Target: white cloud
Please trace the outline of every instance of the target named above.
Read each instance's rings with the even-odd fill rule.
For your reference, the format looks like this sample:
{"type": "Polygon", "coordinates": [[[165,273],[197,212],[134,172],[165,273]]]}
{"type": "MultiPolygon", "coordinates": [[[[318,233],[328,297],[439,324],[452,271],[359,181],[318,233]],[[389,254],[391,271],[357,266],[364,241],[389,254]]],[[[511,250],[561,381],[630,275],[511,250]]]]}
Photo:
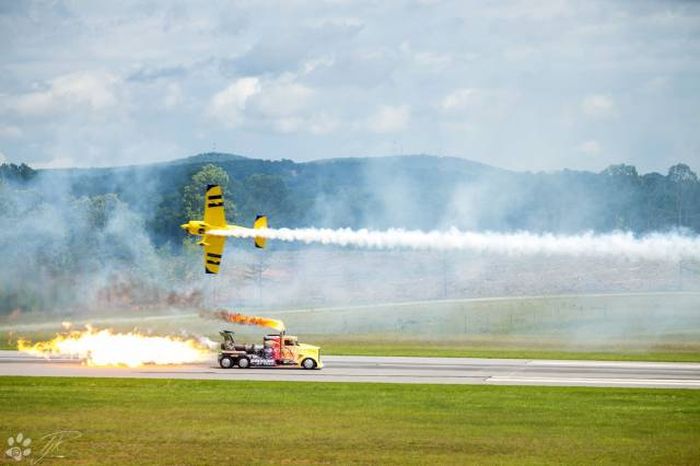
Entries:
{"type": "Polygon", "coordinates": [[[33,164],[34,168],[47,169],[51,169],[70,168],[76,166],[76,160],[70,157],[60,156],[56,156],[49,161],[33,164]]]}
{"type": "Polygon", "coordinates": [[[335,125],[327,116],[316,114],[310,104],[315,94],[311,88],[295,81],[292,75],[273,79],[263,79],[256,77],[238,78],[225,89],[212,97],[209,106],[208,113],[230,127],[247,127],[270,128],[277,132],[286,133],[305,131],[320,134],[334,129],[335,125]]]}
{"type": "Polygon", "coordinates": [[[308,21],[309,26],[316,28],[327,28],[325,27],[348,29],[358,29],[364,27],[364,22],[360,19],[356,17],[332,17],[328,18],[324,18],[317,20],[308,21]]]}
{"type": "Polygon", "coordinates": [[[504,0],[500,2],[438,2],[408,8],[400,2],[346,2],[218,3],[195,1],[168,6],[121,2],[61,2],[59,8],[0,9],[0,20],[12,40],[1,45],[0,65],[4,71],[0,92],[0,143],[13,160],[37,163],[55,157],[72,158],[78,166],[132,163],[136,158],[124,146],[147,142],[163,145],[138,157],[144,162],[162,159],[172,142],[183,155],[212,148],[275,158],[282,152],[304,159],[383,152],[377,146],[400,140],[405,152],[445,152],[509,168],[554,169],[576,162],[575,168],[598,169],[602,158],[582,156],[596,150],[584,142],[597,138],[603,145],[600,154],[614,154],[643,170],[664,170],[675,161],[687,161],[700,140],[694,118],[700,105],[700,95],[687,80],[700,65],[700,57],[689,52],[700,46],[700,2],[627,2],[547,0],[504,0]],[[598,124],[614,122],[616,128],[598,128],[598,124]],[[580,157],[568,159],[560,155],[573,152],[580,157]],[[376,133],[392,133],[392,138],[376,137],[376,133]]]}
{"type": "Polygon", "coordinates": [[[274,125],[276,130],[281,133],[285,133],[306,132],[317,135],[326,134],[336,130],[339,125],[339,121],[334,117],[320,112],[320,114],[313,114],[307,117],[285,117],[274,120],[274,125]]]}
{"type": "Polygon", "coordinates": [[[251,103],[253,108],[261,117],[273,119],[298,116],[306,110],[310,99],[314,92],[308,87],[288,79],[281,79],[279,80],[265,81],[257,94],[253,98],[251,103]]]}
{"type": "Polygon", "coordinates": [[[320,135],[330,133],[336,130],[341,125],[337,118],[324,112],[318,113],[320,114],[315,114],[313,118],[308,122],[308,130],[313,134],[320,135]]]}
{"type": "Polygon", "coordinates": [[[0,125],[0,138],[18,138],[22,136],[22,131],[19,127],[11,125],[0,125]]]}
{"type": "Polygon", "coordinates": [[[5,156],[3,152],[0,151],[0,164],[5,163],[7,161],[7,157],[5,156]]]}
{"type": "Polygon", "coordinates": [[[589,140],[584,142],[577,147],[577,150],[587,155],[591,155],[592,156],[600,154],[601,150],[602,150],[601,146],[598,141],[594,140],[589,140]]]}
{"type": "Polygon", "coordinates": [[[167,85],[163,102],[164,107],[167,109],[172,109],[178,105],[183,101],[183,94],[181,86],[177,83],[171,83],[167,85]]]}
{"type": "Polygon", "coordinates": [[[11,109],[23,116],[49,116],[83,110],[94,112],[108,109],[117,105],[118,99],[116,87],[119,81],[115,76],[109,73],[97,71],[99,72],[78,72],[60,76],[50,80],[43,90],[23,94],[16,97],[10,103],[11,109]]]}
{"type": "Polygon", "coordinates": [[[310,59],[302,63],[301,67],[302,73],[306,75],[311,73],[321,68],[326,68],[330,67],[335,64],[335,60],[331,55],[322,56],[310,59]]]}
{"type": "Polygon", "coordinates": [[[601,119],[613,117],[617,115],[617,111],[615,103],[611,97],[606,95],[594,94],[585,97],[581,103],[581,111],[588,117],[597,119],[601,119]]]}
{"type": "Polygon", "coordinates": [[[452,55],[441,50],[419,49],[421,50],[415,49],[410,41],[405,41],[400,44],[399,49],[400,52],[416,65],[424,68],[433,72],[439,72],[448,68],[452,64],[454,59],[452,55]]]}
{"type": "Polygon", "coordinates": [[[223,90],[214,95],[210,102],[207,113],[212,116],[220,120],[228,126],[233,127],[239,126],[243,124],[245,111],[250,97],[260,92],[260,82],[258,78],[254,77],[239,78],[233,82],[223,90]]]}
{"type": "Polygon", "coordinates": [[[437,71],[444,69],[449,66],[452,61],[452,57],[448,54],[433,52],[418,52],[414,55],[414,59],[417,65],[429,67],[437,71]]]}
{"type": "Polygon", "coordinates": [[[376,133],[388,133],[397,132],[405,129],[410,118],[410,110],[408,105],[392,106],[385,105],[380,107],[373,115],[369,117],[367,124],[369,130],[376,133]]]}
{"type": "Polygon", "coordinates": [[[462,88],[454,91],[443,98],[440,105],[441,108],[446,111],[461,111],[479,102],[481,94],[477,89],[469,88],[462,88]]]}
{"type": "MultiPolygon", "coordinates": [[[[482,128],[494,125],[513,113],[514,109],[518,109],[521,96],[513,90],[493,88],[458,88],[445,96],[438,102],[437,108],[447,120],[459,120],[449,122],[441,119],[441,123],[453,128],[455,123],[459,126],[466,124],[473,128],[476,122],[482,128]]],[[[460,131],[454,129],[450,131],[460,131]]]]}

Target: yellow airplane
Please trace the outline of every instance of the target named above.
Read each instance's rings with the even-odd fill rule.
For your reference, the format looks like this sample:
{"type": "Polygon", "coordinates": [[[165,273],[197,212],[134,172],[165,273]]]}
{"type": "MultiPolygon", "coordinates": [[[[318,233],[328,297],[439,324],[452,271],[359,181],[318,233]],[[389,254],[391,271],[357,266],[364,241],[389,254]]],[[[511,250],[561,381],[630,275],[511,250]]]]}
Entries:
{"type": "MultiPolygon", "coordinates": [[[[207,185],[205,197],[204,220],[191,220],[187,223],[181,225],[182,229],[193,235],[202,236],[202,240],[196,243],[204,247],[204,257],[205,273],[214,274],[218,273],[222,258],[225,244],[226,236],[207,234],[212,230],[234,230],[238,229],[251,230],[237,225],[230,225],[226,222],[222,187],[218,185],[207,185]]],[[[267,228],[267,217],[258,215],[253,225],[253,229],[267,228]]],[[[265,248],[266,238],[255,236],[254,243],[257,248],[265,248]]]]}

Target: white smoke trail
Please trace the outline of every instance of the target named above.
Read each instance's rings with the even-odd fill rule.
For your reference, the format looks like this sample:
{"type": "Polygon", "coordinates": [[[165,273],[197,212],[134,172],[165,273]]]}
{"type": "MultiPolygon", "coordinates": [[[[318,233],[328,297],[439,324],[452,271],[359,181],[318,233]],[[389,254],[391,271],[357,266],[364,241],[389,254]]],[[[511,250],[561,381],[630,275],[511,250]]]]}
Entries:
{"type": "Polygon", "coordinates": [[[237,229],[210,230],[207,234],[243,238],[262,237],[275,240],[380,249],[464,250],[480,253],[491,253],[515,256],[530,255],[609,256],[621,256],[633,259],[663,260],[700,259],[700,236],[691,236],[674,233],[655,233],[640,237],[627,232],[604,234],[587,233],[579,235],[535,234],[527,232],[506,233],[461,231],[454,228],[446,231],[408,231],[400,229],[390,229],[386,231],[306,228],[298,229],[237,229]]]}

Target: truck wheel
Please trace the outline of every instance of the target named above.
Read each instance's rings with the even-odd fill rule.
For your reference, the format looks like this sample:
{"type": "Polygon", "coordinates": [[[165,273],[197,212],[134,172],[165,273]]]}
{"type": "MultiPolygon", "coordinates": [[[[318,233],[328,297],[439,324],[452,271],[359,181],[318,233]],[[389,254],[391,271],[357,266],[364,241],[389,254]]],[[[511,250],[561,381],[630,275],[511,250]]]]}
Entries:
{"type": "Polygon", "coordinates": [[[313,369],[316,367],[316,364],[314,360],[310,358],[307,358],[303,360],[301,364],[303,368],[308,370],[313,369]]]}
{"type": "Polygon", "coordinates": [[[230,357],[226,356],[223,356],[219,362],[219,363],[222,368],[227,369],[231,368],[233,365],[233,361],[230,357]]]}
{"type": "Polygon", "coordinates": [[[244,369],[249,367],[250,366],[250,362],[248,358],[246,357],[240,357],[238,361],[238,367],[244,369]]]}

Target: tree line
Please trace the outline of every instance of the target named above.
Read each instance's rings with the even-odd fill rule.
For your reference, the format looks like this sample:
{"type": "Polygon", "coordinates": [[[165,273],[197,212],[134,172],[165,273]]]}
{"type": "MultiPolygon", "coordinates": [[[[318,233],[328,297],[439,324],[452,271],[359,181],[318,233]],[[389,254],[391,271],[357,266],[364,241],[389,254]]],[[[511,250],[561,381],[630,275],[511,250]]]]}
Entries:
{"type": "Polygon", "coordinates": [[[453,226],[466,229],[517,230],[563,233],[623,230],[638,233],[684,229],[700,234],[700,185],[697,174],[686,164],[675,164],[665,174],[655,173],[639,174],[634,165],[612,165],[599,173],[564,170],[552,173],[523,173],[506,171],[458,160],[424,156],[377,159],[343,159],[317,163],[295,163],[289,160],[271,161],[241,158],[228,159],[222,154],[205,154],[203,161],[128,168],[82,170],[67,174],[44,170],[35,171],[26,165],[0,164],[0,183],[30,189],[37,179],[53,185],[60,177],[74,198],[114,195],[142,217],[146,230],[156,244],[181,245],[183,236],[178,226],[191,218],[201,218],[206,184],[220,184],[224,188],[228,221],[248,225],[258,213],[268,215],[272,226],[298,227],[303,226],[431,229],[453,226]]]}

